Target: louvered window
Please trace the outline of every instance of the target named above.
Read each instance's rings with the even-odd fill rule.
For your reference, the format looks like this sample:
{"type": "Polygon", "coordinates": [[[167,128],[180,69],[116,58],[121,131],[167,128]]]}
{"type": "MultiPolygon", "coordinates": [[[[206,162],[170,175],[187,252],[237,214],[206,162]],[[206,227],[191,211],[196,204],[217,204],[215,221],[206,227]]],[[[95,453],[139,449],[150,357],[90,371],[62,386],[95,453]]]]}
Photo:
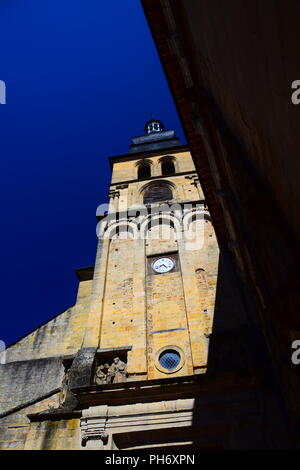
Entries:
{"type": "Polygon", "coordinates": [[[144,194],[144,204],[152,203],[171,200],[173,197],[172,191],[169,185],[153,185],[146,189],[146,190],[144,194]]]}

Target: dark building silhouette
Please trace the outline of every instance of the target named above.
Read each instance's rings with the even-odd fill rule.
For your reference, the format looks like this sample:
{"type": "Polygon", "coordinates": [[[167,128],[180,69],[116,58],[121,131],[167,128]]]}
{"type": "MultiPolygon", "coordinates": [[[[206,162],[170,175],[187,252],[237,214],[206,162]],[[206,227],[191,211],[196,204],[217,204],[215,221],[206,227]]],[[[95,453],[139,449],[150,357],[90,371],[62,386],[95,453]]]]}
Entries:
{"type": "Polygon", "coordinates": [[[271,363],[272,389],[278,396],[285,414],[290,446],[299,448],[300,388],[299,366],[292,364],[292,342],[300,338],[299,307],[300,303],[299,256],[300,221],[299,217],[300,197],[300,162],[298,154],[300,144],[299,119],[300,108],[292,103],[292,82],[300,78],[300,68],[297,51],[300,9],[298,1],[257,0],[242,2],[230,0],[224,2],[177,0],[142,0],[143,7],[190,146],[191,152],[208,205],[221,249],[225,250],[232,261],[252,317],[256,316],[271,363]]]}

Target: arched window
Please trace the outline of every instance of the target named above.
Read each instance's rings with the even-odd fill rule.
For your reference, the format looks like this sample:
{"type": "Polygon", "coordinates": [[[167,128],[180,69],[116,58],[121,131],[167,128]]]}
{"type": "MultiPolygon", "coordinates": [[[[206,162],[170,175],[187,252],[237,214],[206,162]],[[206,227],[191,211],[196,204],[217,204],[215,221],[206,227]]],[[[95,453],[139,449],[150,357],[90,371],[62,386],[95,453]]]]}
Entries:
{"type": "Polygon", "coordinates": [[[156,182],[147,187],[144,193],[144,204],[154,203],[159,202],[168,201],[173,199],[173,193],[171,187],[171,185],[165,182],[156,182]]]}
{"type": "Polygon", "coordinates": [[[166,156],[168,157],[165,157],[160,160],[161,162],[161,167],[162,175],[167,176],[165,175],[170,175],[175,173],[175,166],[174,161],[175,161],[174,157],[166,156]]]}
{"type": "Polygon", "coordinates": [[[149,178],[151,177],[151,164],[149,161],[145,160],[145,161],[138,162],[138,179],[149,178]]]}

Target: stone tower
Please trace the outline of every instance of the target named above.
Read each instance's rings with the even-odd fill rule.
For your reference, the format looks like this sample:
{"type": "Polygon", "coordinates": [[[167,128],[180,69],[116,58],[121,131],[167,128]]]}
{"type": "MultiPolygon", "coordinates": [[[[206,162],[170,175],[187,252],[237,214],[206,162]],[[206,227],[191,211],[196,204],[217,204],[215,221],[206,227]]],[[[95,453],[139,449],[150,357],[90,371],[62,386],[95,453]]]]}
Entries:
{"type": "MultiPolygon", "coordinates": [[[[261,361],[260,342],[249,319],[226,251],[220,253],[204,197],[188,147],[180,144],[173,130],[165,130],[161,121],[153,119],[146,123],[144,135],[133,138],[128,154],[111,157],[112,179],[109,194],[109,204],[100,205],[97,210],[97,234],[99,240],[95,266],[78,270],[79,288],[75,305],[7,349],[2,371],[1,394],[1,426],[0,441],[2,448],[43,449],[130,449],[170,447],[191,448],[229,448],[266,447],[264,435],[257,432],[257,422],[263,419],[257,411],[265,400],[264,383],[257,370],[256,351],[261,361]]],[[[280,421],[277,409],[269,399],[267,406],[271,407],[273,433],[280,421]]]]}
{"type": "Polygon", "coordinates": [[[179,146],[173,131],[165,131],[160,121],[153,120],[146,124],[144,136],[133,138],[133,144],[128,154],[111,158],[112,178],[109,195],[110,201],[107,214],[101,217],[98,225],[99,247],[96,261],[92,304],[85,346],[103,349],[126,348],[127,380],[152,379],[191,375],[205,371],[208,347],[208,338],[211,331],[218,264],[218,249],[214,233],[190,153],[187,148],[179,146]]]}

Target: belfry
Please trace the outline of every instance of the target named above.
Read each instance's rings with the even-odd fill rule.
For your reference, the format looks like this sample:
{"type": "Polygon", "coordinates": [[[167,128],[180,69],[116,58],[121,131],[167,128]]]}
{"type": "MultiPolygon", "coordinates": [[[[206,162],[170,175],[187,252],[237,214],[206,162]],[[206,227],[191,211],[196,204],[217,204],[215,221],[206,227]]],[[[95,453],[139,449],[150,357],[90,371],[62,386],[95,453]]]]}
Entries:
{"type": "Polygon", "coordinates": [[[109,204],[100,205],[97,210],[97,228],[98,244],[95,266],[77,270],[79,285],[76,304],[23,338],[7,349],[5,363],[1,365],[0,446],[4,449],[153,449],[161,447],[187,449],[224,449],[268,447],[268,439],[274,442],[282,420],[278,405],[261,373],[267,362],[258,330],[247,314],[247,308],[228,255],[218,244],[204,196],[188,146],[180,144],[173,130],[167,130],[161,121],[153,118],[146,123],[143,135],[134,137],[128,153],[110,157],[112,177],[109,193],[109,204]],[[261,413],[262,406],[269,410],[268,421],[261,413]]]}

